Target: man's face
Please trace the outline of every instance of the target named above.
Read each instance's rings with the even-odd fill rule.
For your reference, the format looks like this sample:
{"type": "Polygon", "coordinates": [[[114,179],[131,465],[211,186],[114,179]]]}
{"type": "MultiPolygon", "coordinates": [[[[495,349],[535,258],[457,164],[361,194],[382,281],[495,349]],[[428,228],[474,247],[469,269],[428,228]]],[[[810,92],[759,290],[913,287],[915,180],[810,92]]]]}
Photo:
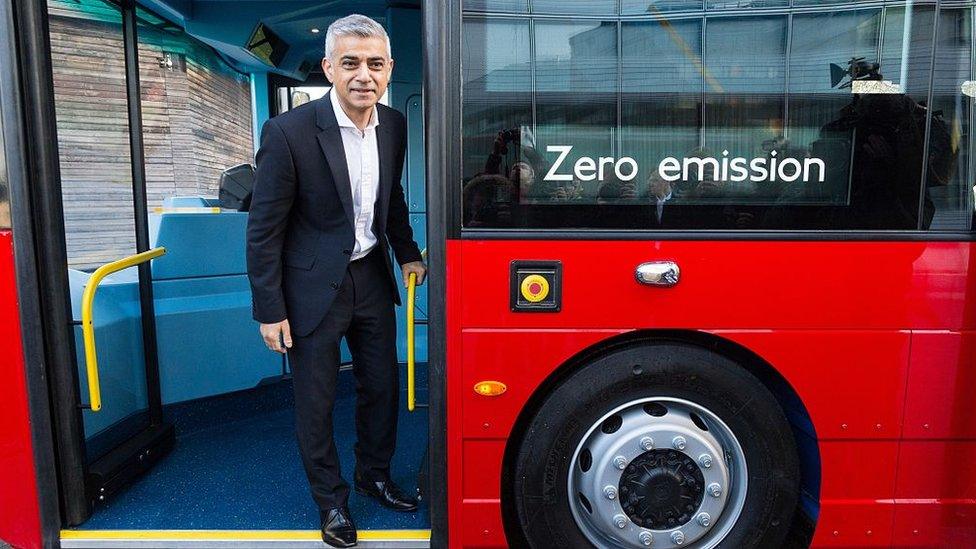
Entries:
{"type": "Polygon", "coordinates": [[[332,54],[332,59],[326,58],[322,60],[323,71],[332,84],[342,106],[346,109],[364,111],[371,109],[385,93],[393,67],[393,61],[387,54],[386,41],[380,37],[338,36],[332,54]]]}

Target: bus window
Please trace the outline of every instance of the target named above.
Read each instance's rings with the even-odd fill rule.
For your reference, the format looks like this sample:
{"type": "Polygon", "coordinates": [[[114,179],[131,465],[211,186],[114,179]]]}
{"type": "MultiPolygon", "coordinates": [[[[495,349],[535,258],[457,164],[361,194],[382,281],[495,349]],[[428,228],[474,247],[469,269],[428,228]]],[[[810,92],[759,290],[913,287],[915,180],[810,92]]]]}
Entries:
{"type": "MultiPolygon", "coordinates": [[[[332,86],[310,86],[285,86],[277,89],[277,113],[282,113],[324,96],[329,92],[332,86]]],[[[380,98],[379,102],[384,105],[390,106],[390,87],[385,94],[380,98]]]]}
{"type": "Polygon", "coordinates": [[[306,103],[322,97],[329,91],[330,87],[326,86],[298,86],[296,87],[282,87],[278,89],[277,104],[277,112],[282,113],[306,103]]]}
{"type": "MultiPolygon", "coordinates": [[[[933,116],[929,140],[928,155],[931,166],[927,173],[926,185],[936,209],[931,230],[965,230],[976,227],[973,223],[973,194],[974,168],[972,164],[974,144],[972,134],[973,92],[966,84],[974,80],[973,65],[972,11],[964,9],[942,9],[939,16],[935,74],[932,96],[932,108],[933,116]]],[[[904,19],[904,9],[896,14],[904,19]]]]}
{"type": "Polygon", "coordinates": [[[68,263],[69,268],[88,270],[136,252],[133,213],[132,169],[127,113],[126,84],[121,12],[114,4],[100,0],[65,1],[51,0],[48,4],[53,77],[55,91],[59,155],[68,263]]]}
{"type": "Polygon", "coordinates": [[[212,48],[190,37],[178,26],[142,8],[137,8],[140,92],[142,111],[144,148],[146,160],[146,183],[150,210],[164,205],[163,200],[176,196],[216,196],[221,173],[231,166],[253,163],[250,79],[247,73],[238,70],[212,48]],[[205,113],[220,113],[210,117],[205,113]]]}
{"type": "Polygon", "coordinates": [[[971,13],[963,9],[943,9],[937,26],[933,7],[908,4],[854,9],[776,10],[780,2],[763,3],[763,12],[731,2],[635,2],[623,1],[620,18],[612,5],[536,1],[529,16],[516,6],[493,5],[490,15],[467,9],[463,22],[463,220],[464,228],[730,230],[969,230],[972,218],[970,100],[958,90],[972,78],[971,13]],[[934,47],[940,64],[931,70],[934,47]]]}

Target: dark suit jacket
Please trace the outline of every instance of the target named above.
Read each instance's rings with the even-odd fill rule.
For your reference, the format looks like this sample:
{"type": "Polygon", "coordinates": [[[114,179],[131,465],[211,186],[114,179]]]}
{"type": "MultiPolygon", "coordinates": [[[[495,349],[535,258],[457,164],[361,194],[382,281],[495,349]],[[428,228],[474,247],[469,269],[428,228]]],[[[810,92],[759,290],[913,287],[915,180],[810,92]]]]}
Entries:
{"type": "MultiPolygon", "coordinates": [[[[293,333],[302,337],[314,330],[329,309],[342,282],[355,243],[353,202],[348,170],[339,127],[329,97],[325,96],[267,121],[262,128],[261,144],[256,157],[257,167],[247,229],[247,264],[253,302],[253,318],[262,323],[275,323],[287,318],[293,333]]],[[[399,264],[422,260],[409,223],[408,210],[400,182],[406,147],[406,126],[404,117],[393,109],[377,103],[379,123],[376,129],[379,163],[379,185],[373,229],[384,257],[395,300],[399,304],[398,284],[388,252],[391,245],[399,264]]]]}

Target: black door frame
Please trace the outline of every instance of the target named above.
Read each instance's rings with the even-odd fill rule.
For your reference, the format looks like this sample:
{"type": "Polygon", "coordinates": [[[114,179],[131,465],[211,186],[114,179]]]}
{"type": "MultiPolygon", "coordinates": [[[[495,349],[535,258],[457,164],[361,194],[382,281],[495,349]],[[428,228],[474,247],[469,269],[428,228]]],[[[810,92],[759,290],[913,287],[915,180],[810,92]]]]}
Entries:
{"type": "Polygon", "coordinates": [[[457,213],[460,204],[453,189],[459,185],[457,177],[461,170],[460,115],[460,41],[461,1],[425,0],[422,5],[424,27],[423,38],[424,46],[423,77],[427,185],[428,275],[428,342],[429,426],[430,440],[429,463],[431,479],[442,479],[442,483],[430,483],[431,547],[448,547],[448,518],[447,487],[448,472],[447,409],[447,362],[446,259],[448,239],[458,238],[460,217],[457,213]]]}
{"type": "Polygon", "coordinates": [[[37,56],[39,52],[45,51],[47,36],[36,29],[43,20],[35,10],[36,6],[8,0],[0,0],[0,41],[0,113],[3,117],[3,143],[9,183],[18,307],[24,362],[29,417],[42,543],[45,548],[57,547],[61,522],[58,493],[58,473],[50,403],[49,380],[46,366],[50,358],[46,352],[40,274],[37,265],[38,256],[45,251],[39,249],[33,224],[37,218],[32,212],[32,188],[51,180],[46,158],[50,153],[49,142],[34,142],[30,136],[44,132],[45,124],[54,120],[46,116],[53,103],[41,92],[49,73],[37,56]]]}
{"type": "MultiPolygon", "coordinates": [[[[89,511],[77,494],[84,494],[85,483],[83,426],[79,405],[77,372],[69,368],[56,368],[55,364],[74,364],[74,342],[68,322],[71,312],[65,259],[66,255],[56,132],[56,121],[46,2],[42,0],[9,3],[16,31],[11,39],[16,41],[13,71],[21,75],[17,92],[22,101],[23,139],[20,144],[26,170],[23,182],[12,181],[11,208],[14,228],[19,291],[30,397],[32,404],[43,394],[50,401],[38,404],[49,408],[46,437],[34,435],[35,447],[50,442],[52,466],[49,471],[40,471],[45,461],[38,462],[39,486],[39,492],[52,483],[60,487],[51,495],[59,495],[64,517],[41,517],[45,525],[54,522],[59,525],[53,533],[45,526],[45,544],[50,543],[50,535],[58,537],[62,518],[67,523],[84,520],[89,511]],[[39,376],[44,382],[31,382],[39,376]]],[[[32,416],[36,418],[43,413],[31,406],[32,416]]]]}
{"type": "MultiPolygon", "coordinates": [[[[44,505],[45,543],[59,538],[60,526],[52,532],[53,524],[78,525],[90,516],[94,499],[109,493],[162,456],[173,441],[173,427],[163,424],[155,340],[155,323],[149,265],[141,264],[139,273],[147,383],[148,427],[91,464],[87,463],[81,400],[67,271],[67,260],[47,5],[43,0],[4,3],[16,31],[6,38],[16,44],[7,51],[14,55],[10,68],[19,81],[13,101],[22,101],[23,136],[17,154],[24,154],[25,179],[13,188],[11,206],[16,234],[18,280],[30,396],[35,428],[45,431],[34,435],[35,446],[42,449],[49,445],[52,455],[38,457],[39,492],[61,504],[61,514],[50,519],[48,505],[44,505]],[[155,448],[150,460],[138,458],[146,448],[155,448]]],[[[140,252],[148,249],[148,226],[142,146],[135,8],[134,0],[125,0],[118,5],[122,15],[126,60],[128,108],[137,247],[140,252]]]]}

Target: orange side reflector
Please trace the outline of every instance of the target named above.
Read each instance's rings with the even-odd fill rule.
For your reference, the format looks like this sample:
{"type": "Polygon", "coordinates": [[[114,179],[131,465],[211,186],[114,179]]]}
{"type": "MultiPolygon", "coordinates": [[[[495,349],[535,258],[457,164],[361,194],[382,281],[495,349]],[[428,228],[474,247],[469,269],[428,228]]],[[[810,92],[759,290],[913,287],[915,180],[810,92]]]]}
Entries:
{"type": "Polygon", "coordinates": [[[485,396],[498,396],[506,392],[507,387],[504,383],[497,381],[482,381],[474,384],[474,391],[480,395],[485,396]]]}

